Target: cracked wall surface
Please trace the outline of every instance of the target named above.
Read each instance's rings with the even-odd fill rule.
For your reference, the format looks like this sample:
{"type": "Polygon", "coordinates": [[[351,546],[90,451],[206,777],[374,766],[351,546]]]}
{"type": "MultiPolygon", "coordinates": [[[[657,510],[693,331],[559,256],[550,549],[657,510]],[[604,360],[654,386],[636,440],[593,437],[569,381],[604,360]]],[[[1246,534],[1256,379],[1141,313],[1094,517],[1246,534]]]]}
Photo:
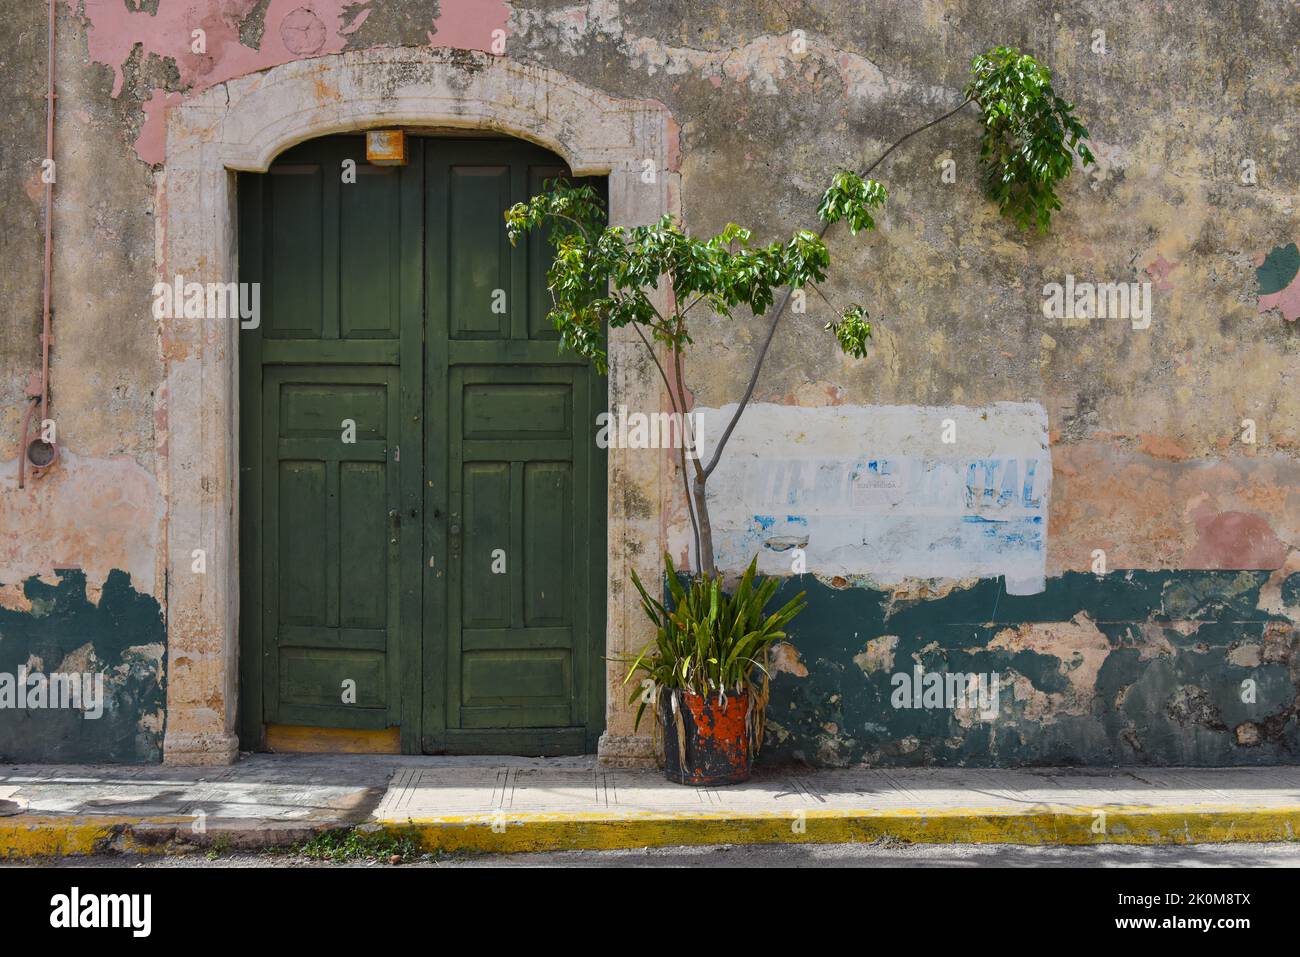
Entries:
{"type": "MultiPolygon", "coordinates": [[[[52,409],[63,455],[57,467],[17,490],[18,435],[29,377],[39,362],[45,6],[26,2],[6,11],[0,67],[10,106],[0,130],[0,167],[10,199],[0,210],[7,309],[0,315],[0,614],[30,615],[30,588],[58,588],[79,572],[90,604],[119,578],[166,610],[164,534],[172,515],[165,459],[177,422],[162,379],[182,350],[150,312],[150,289],[165,270],[155,225],[163,215],[167,111],[216,86],[290,61],[382,47],[455,47],[549,68],[612,97],[663,103],[679,129],[680,206],[688,228],[705,233],[739,221],[764,241],[813,224],[817,196],[835,170],[872,160],[902,134],[958,104],[971,56],[997,43],[1015,44],[1043,59],[1089,128],[1098,164],[1069,178],[1052,231],[1044,237],[1015,230],[980,196],[975,167],[979,123],[970,109],[901,147],[875,172],[891,193],[873,234],[831,234],[831,303],[869,305],[876,331],[869,359],[845,359],[821,329],[832,308],[815,297],[778,332],[754,399],[787,409],[980,408],[1015,402],[1043,409],[1051,470],[1038,595],[1015,595],[981,561],[889,575],[887,551],[827,574],[809,566],[814,604],[794,628],[775,687],[772,754],[833,763],[1268,762],[1295,760],[1295,572],[1300,539],[1300,230],[1295,111],[1300,98],[1300,7],[1267,2],[923,2],[572,0],[60,0],[52,409]],[[976,661],[1016,671],[1003,690],[1001,732],[952,714],[890,707],[888,679],[916,665],[976,661]],[[1048,318],[1043,288],[1069,276],[1083,282],[1150,283],[1149,327],[1118,319],[1048,318]],[[1259,679],[1254,711],[1230,700],[1250,675],[1259,679]]],[[[685,377],[699,408],[721,409],[741,396],[763,325],[744,317],[701,324],[685,377]]],[[[611,474],[610,497],[631,516],[660,525],[660,540],[634,543],[644,553],[685,548],[687,526],[672,456],[665,456],[664,500],[648,502],[637,484],[611,474]]],[[[131,707],[144,741],[159,718],[149,702],[131,707]]],[[[157,757],[150,744],[113,752],[125,760],[157,757]]],[[[0,656],[17,623],[0,617],[0,656]]],[[[779,555],[750,540],[775,570],[779,555]]],[[[843,456],[872,456],[869,441],[843,456]]]]}

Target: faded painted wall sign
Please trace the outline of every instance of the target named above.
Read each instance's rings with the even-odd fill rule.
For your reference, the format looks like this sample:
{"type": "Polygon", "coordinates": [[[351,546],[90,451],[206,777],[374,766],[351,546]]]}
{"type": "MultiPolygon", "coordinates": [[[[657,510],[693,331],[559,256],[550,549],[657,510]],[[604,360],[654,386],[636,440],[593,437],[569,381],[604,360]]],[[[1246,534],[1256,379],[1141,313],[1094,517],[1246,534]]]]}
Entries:
{"type": "MultiPolygon", "coordinates": [[[[792,572],[792,551],[803,548],[807,572],[822,576],[864,577],[878,584],[894,584],[909,578],[961,578],[1005,576],[1010,594],[1033,594],[1044,588],[1047,513],[1051,476],[1046,410],[1038,403],[999,403],[985,407],[847,406],[808,408],[770,404],[754,404],[743,416],[710,483],[710,510],[719,567],[740,570],[758,553],[760,570],[777,574],[792,572]]],[[[708,438],[719,434],[736,406],[699,410],[707,423],[705,460],[709,457],[708,438]]]]}

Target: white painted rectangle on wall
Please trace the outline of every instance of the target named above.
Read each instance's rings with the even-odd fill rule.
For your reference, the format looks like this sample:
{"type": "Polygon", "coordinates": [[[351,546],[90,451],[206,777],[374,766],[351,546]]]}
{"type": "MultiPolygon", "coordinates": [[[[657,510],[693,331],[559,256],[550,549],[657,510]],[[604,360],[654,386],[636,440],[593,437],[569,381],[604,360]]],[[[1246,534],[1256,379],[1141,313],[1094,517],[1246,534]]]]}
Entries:
{"type": "MultiPolygon", "coordinates": [[[[709,502],[718,566],[726,571],[742,570],[757,553],[760,570],[770,574],[790,574],[795,550],[802,547],[807,572],[821,576],[865,577],[882,586],[913,578],[950,579],[1005,576],[1010,594],[1032,594],[1044,589],[1051,465],[1046,410],[1037,403],[1002,402],[983,407],[861,406],[802,407],[763,403],[751,405],[744,413],[709,483],[709,502]]],[[[704,462],[736,406],[702,410],[704,462]]]]}

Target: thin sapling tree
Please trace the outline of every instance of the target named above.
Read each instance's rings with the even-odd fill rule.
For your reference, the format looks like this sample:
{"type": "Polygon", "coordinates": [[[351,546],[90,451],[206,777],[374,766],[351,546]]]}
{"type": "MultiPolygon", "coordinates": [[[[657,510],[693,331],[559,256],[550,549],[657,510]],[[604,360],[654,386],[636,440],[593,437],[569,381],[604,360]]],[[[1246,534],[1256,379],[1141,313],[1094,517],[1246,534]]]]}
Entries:
{"type": "MultiPolygon", "coordinates": [[[[902,136],[862,171],[843,169],[834,175],[818,206],[819,231],[797,230],[786,239],[757,243],[750,229],[731,223],[714,236],[696,237],[671,215],[644,226],[605,225],[605,211],[594,188],[559,180],[548,183],[544,192],[508,210],[505,221],[512,244],[533,229],[548,229],[556,254],[547,276],[553,305],[548,317],[560,335],[560,347],[587,357],[602,374],[607,371],[606,329],[630,327],[641,341],[659,373],[683,435],[677,450],[695,545],[696,573],[712,579],[717,573],[706,487],[740,418],[751,399],[777,329],[795,292],[811,288],[825,299],[818,286],[826,280],[832,259],[825,241],[831,226],[843,221],[852,235],[876,228],[874,215],[887,201],[887,189],[870,175],[887,157],[914,136],[941,123],[974,103],[981,115],[979,165],[984,192],[1013,223],[1045,232],[1061,204],[1056,189],[1078,160],[1084,166],[1095,161],[1085,142],[1088,134],[1071,105],[1054,92],[1049,70],[1031,56],[1005,46],[974,57],[962,102],[942,116],[902,136]],[[700,459],[687,426],[687,391],[683,373],[684,357],[693,342],[692,323],[709,315],[733,321],[739,312],[767,316],[767,330],[755,356],[747,386],[706,462],[700,459]],[[667,283],[666,308],[659,308],[649,294],[667,283]]],[[[855,303],[825,325],[843,352],[858,359],[866,357],[872,328],[868,310],[855,303]]]]}

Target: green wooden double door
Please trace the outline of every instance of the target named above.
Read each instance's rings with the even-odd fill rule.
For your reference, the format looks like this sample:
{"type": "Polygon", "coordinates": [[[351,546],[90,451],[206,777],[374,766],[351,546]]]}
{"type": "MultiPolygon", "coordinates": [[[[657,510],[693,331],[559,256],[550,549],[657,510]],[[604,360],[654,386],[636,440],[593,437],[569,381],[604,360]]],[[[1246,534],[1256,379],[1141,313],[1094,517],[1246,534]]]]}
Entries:
{"type": "Polygon", "coordinates": [[[557,335],[546,322],[548,245],[539,237],[510,247],[502,214],[564,169],[555,155],[520,141],[409,138],[406,167],[368,166],[362,137],[333,137],[293,147],[264,174],[239,175],[239,280],[260,283],[259,326],[240,331],[241,735],[246,747],[257,747],[267,726],[375,731],[398,728],[402,752],[561,754],[591,751],[602,728],[605,549],[605,460],[591,423],[604,404],[605,383],[583,362],[557,352],[557,335]]]}

